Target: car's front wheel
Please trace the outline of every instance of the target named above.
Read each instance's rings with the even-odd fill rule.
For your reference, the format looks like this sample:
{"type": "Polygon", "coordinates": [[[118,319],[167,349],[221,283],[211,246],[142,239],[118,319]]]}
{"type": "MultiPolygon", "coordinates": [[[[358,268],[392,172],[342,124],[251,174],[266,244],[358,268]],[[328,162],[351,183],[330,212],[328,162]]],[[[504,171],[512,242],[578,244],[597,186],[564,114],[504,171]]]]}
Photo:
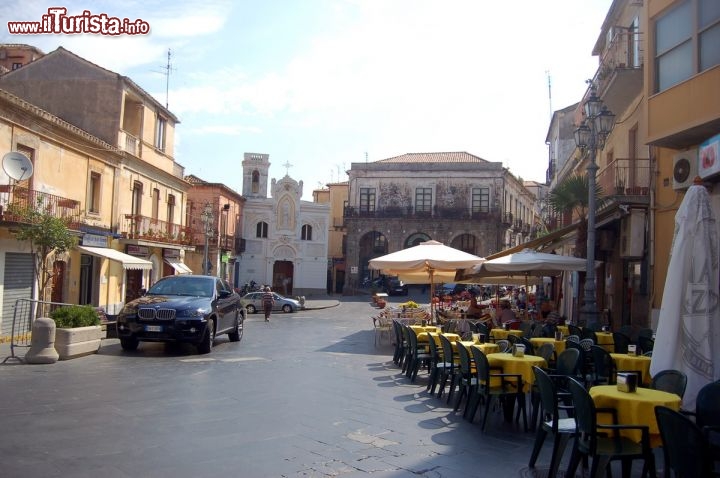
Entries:
{"type": "Polygon", "coordinates": [[[256,307],[254,305],[250,304],[246,306],[247,313],[252,314],[256,313],[257,311],[256,307]]]}
{"type": "Polygon", "coordinates": [[[123,350],[129,351],[133,351],[137,349],[139,344],[139,340],[129,337],[122,337],[124,338],[120,338],[120,343],[123,350]]]}
{"type": "Polygon", "coordinates": [[[238,309],[236,312],[236,327],[232,331],[228,333],[229,340],[232,342],[236,342],[240,341],[243,335],[244,329],[244,323],[243,319],[242,314],[238,309]]]}
{"type": "Polygon", "coordinates": [[[208,354],[212,349],[214,341],[215,334],[214,327],[214,323],[212,319],[208,319],[206,327],[206,331],[201,340],[197,345],[197,349],[199,354],[208,354]]]}
{"type": "Polygon", "coordinates": [[[282,311],[286,313],[291,313],[293,310],[292,306],[288,304],[284,304],[282,307],[282,311]]]}

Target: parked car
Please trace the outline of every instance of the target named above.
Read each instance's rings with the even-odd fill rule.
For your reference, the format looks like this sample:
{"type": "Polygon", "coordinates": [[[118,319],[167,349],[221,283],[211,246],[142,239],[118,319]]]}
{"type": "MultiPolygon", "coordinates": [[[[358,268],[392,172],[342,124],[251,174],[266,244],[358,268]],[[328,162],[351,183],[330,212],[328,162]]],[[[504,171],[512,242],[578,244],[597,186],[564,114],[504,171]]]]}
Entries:
{"type": "Polygon", "coordinates": [[[384,283],[384,290],[389,296],[394,295],[408,295],[408,286],[402,281],[397,277],[393,276],[386,276],[384,283]]]}
{"type": "Polygon", "coordinates": [[[221,334],[228,334],[229,340],[235,342],[240,341],[243,335],[245,312],[241,304],[241,299],[228,282],[216,277],[201,275],[176,275],[165,277],[159,280],[140,297],[126,304],[117,317],[117,332],[123,350],[136,350],[140,341],[157,342],[181,342],[195,344],[199,353],[204,354],[211,351],[215,337],[221,334]]]}
{"type": "MultiPolygon", "coordinates": [[[[252,314],[263,310],[262,300],[263,292],[252,292],[245,295],[241,298],[242,307],[249,313],[252,314]]],[[[281,311],[287,313],[295,312],[301,308],[299,301],[285,297],[273,292],[274,301],[273,311],[281,311]]]]}

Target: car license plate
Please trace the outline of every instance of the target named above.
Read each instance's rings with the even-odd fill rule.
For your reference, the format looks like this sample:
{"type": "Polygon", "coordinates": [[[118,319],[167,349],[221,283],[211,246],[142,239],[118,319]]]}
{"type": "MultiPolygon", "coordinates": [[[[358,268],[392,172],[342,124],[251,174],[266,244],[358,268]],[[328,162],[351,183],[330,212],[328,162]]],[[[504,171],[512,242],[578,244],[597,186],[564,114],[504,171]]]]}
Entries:
{"type": "Polygon", "coordinates": [[[154,325],[145,325],[145,331],[148,332],[162,332],[162,326],[154,325]]]}

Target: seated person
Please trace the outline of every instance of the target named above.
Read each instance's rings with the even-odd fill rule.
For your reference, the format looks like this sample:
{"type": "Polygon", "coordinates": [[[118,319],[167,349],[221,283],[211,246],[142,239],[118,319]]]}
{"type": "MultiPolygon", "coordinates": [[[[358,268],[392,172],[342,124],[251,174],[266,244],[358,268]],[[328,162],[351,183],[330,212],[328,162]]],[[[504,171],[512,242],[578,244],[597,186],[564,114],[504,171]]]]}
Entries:
{"type": "Polygon", "coordinates": [[[514,322],[517,320],[515,314],[511,308],[509,301],[503,300],[500,304],[500,312],[497,317],[498,325],[502,326],[506,323],[514,322]]]}
{"type": "Polygon", "coordinates": [[[466,317],[469,319],[479,319],[483,314],[483,309],[477,305],[477,295],[471,291],[471,296],[469,300],[469,305],[466,312],[466,317]]]}

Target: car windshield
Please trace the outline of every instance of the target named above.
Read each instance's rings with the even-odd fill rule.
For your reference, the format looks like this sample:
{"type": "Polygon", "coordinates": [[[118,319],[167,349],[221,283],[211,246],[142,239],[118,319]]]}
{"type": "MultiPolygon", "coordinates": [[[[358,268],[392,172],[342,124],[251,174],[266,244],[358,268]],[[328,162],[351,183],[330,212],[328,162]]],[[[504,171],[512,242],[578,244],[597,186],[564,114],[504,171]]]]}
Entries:
{"type": "Polygon", "coordinates": [[[187,296],[212,297],[214,289],[214,282],[205,278],[200,278],[177,276],[162,279],[153,285],[147,292],[148,295],[170,295],[187,296]]]}

